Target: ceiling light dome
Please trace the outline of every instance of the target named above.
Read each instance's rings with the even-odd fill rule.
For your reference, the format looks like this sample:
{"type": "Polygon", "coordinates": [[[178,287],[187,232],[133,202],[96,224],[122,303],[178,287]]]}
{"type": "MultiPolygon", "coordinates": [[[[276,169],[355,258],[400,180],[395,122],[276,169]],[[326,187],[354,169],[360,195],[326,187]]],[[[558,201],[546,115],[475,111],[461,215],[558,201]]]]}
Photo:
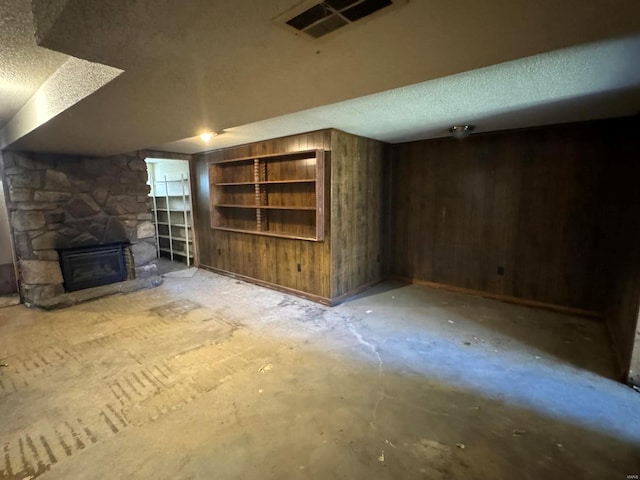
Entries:
{"type": "Polygon", "coordinates": [[[200,134],[199,133],[199,138],[204,142],[209,142],[213,137],[217,136],[217,133],[212,131],[208,131],[200,134]]]}
{"type": "Polygon", "coordinates": [[[455,125],[449,128],[449,132],[451,133],[454,138],[461,139],[466,137],[470,135],[475,128],[475,126],[471,125],[455,125]]]}

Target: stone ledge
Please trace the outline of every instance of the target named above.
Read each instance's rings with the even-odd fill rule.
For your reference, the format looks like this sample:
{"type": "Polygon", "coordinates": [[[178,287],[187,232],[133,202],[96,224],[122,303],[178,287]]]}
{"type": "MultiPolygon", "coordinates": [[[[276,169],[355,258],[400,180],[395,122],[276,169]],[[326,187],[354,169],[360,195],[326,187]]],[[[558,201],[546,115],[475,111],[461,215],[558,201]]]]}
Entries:
{"type": "Polygon", "coordinates": [[[130,293],[138,290],[157,287],[163,283],[163,279],[157,275],[144,278],[139,278],[97,287],[85,289],[67,293],[51,298],[43,299],[33,303],[24,303],[29,307],[36,307],[48,310],[67,307],[80,303],[115,294],[122,293],[130,293]]]}
{"type": "Polygon", "coordinates": [[[14,294],[10,295],[0,295],[0,308],[3,308],[18,305],[20,304],[20,298],[18,294],[14,294]]]}

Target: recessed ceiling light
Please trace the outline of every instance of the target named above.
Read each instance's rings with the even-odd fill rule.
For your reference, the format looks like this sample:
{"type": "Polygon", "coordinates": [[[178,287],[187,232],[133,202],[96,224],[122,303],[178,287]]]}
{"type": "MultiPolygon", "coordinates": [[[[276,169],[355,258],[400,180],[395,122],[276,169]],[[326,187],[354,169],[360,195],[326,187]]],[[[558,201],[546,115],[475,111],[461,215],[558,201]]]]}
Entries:
{"type": "Polygon", "coordinates": [[[205,142],[209,142],[212,138],[218,135],[216,132],[210,131],[206,131],[208,132],[204,132],[199,135],[200,139],[205,142]]]}

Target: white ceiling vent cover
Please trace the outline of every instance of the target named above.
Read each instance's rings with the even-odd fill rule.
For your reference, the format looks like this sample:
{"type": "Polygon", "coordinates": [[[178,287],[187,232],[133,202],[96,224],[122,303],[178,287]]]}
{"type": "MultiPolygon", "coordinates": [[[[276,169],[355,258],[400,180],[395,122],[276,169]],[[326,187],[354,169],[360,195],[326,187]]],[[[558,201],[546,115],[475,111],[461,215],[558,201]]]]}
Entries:
{"type": "Polygon", "coordinates": [[[340,28],[384,9],[406,3],[407,0],[327,0],[320,2],[306,2],[286,12],[274,20],[281,22],[296,30],[316,39],[324,36],[340,28]]]}

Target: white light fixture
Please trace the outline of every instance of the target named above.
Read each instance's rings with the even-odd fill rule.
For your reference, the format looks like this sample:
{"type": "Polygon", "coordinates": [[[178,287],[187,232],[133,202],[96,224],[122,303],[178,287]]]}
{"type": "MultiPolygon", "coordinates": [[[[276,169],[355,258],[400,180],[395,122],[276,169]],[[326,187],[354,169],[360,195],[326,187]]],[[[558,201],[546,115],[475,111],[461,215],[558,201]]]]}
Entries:
{"type": "Polygon", "coordinates": [[[203,142],[208,142],[214,137],[218,135],[216,132],[211,131],[207,131],[200,134],[199,137],[203,142]]]}
{"type": "Polygon", "coordinates": [[[455,125],[451,127],[450,126],[449,131],[453,137],[458,139],[462,139],[470,135],[472,131],[476,128],[472,125],[455,125]]]}

